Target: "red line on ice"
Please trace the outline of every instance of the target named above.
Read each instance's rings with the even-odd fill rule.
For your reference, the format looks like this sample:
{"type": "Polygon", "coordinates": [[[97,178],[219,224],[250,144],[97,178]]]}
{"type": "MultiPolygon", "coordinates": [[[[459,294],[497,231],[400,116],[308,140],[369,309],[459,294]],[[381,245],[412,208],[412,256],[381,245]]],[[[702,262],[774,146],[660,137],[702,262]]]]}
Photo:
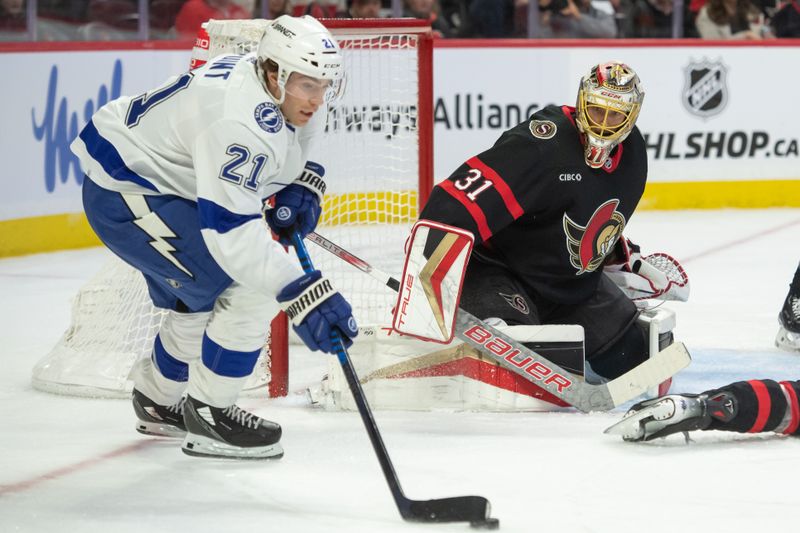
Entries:
{"type": "Polygon", "coordinates": [[[792,226],[800,224],[800,219],[792,221],[770,228],[769,228],[745,237],[719,245],[691,256],[681,258],[681,263],[686,263],[715,253],[721,251],[755,240],[766,235],[782,231],[792,226]]]}
{"type": "Polygon", "coordinates": [[[68,466],[62,467],[17,483],[5,484],[0,485],[0,496],[9,494],[22,492],[38,485],[44,482],[61,478],[96,465],[105,461],[136,452],[159,441],[153,439],[149,440],[145,440],[113,450],[104,454],[93,457],[68,466]]]}

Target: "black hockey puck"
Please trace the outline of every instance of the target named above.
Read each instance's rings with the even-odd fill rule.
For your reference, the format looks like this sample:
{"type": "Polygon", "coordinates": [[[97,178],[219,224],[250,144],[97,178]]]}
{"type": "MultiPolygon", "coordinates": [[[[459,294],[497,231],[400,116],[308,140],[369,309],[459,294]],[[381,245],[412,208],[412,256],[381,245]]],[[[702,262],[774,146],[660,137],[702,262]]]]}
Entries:
{"type": "Polygon", "coordinates": [[[474,521],[470,523],[470,527],[476,529],[495,530],[499,529],[499,519],[495,518],[487,518],[486,520],[478,521],[474,521]]]}

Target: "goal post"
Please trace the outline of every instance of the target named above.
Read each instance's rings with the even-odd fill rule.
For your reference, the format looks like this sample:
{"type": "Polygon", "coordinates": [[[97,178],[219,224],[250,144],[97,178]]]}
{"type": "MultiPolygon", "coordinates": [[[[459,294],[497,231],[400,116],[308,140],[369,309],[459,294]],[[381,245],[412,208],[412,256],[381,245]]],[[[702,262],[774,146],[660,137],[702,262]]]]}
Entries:
{"type": "MultiPolygon", "coordinates": [[[[324,131],[315,139],[311,157],[325,166],[327,187],[319,229],[347,247],[370,258],[387,271],[398,273],[402,265],[403,242],[433,186],[433,109],[432,36],[429,22],[415,19],[321,19],[337,39],[344,55],[348,86],[341,100],[328,107],[324,131]]],[[[58,343],[34,368],[31,382],[36,389],[63,394],[98,397],[125,397],[133,386],[127,377],[137,358],[149,357],[164,311],[152,308],[142,276],[116,258],[81,289],[74,299],[71,323],[58,343]]],[[[354,308],[354,313],[361,326],[386,323],[394,296],[352,268],[322,252],[314,256],[316,266],[325,273],[354,308]]],[[[284,315],[272,322],[263,353],[247,387],[258,394],[287,395],[289,370],[288,326],[284,315]]],[[[225,36],[235,35],[215,49],[224,53],[245,53],[256,49],[265,21],[210,21],[209,30],[224,26],[225,36]],[[237,24],[248,29],[245,38],[237,37],[237,24]]],[[[212,33],[209,54],[215,51],[212,33]]]]}

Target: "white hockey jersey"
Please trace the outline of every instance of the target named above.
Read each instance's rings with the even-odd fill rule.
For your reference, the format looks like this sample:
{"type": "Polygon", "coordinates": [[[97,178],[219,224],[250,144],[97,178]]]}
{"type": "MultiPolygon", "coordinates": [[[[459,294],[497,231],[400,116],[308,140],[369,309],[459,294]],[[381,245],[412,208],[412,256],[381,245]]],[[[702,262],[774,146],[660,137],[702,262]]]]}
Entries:
{"type": "MultiPolygon", "coordinates": [[[[99,110],[71,147],[80,160],[84,171],[95,183],[106,189],[127,193],[176,195],[197,202],[204,241],[216,262],[235,281],[272,296],[303,273],[296,260],[273,240],[261,216],[263,201],[299,177],[307,161],[306,144],[302,130],[315,127],[295,128],[286,122],[278,106],[265,89],[256,71],[254,53],[243,56],[220,56],[200,68],[173,78],[157,89],[136,97],[122,97],[109,103],[99,110]]],[[[325,171],[313,162],[308,165],[321,176],[325,171]]],[[[326,113],[321,107],[316,115],[326,113]]]]}

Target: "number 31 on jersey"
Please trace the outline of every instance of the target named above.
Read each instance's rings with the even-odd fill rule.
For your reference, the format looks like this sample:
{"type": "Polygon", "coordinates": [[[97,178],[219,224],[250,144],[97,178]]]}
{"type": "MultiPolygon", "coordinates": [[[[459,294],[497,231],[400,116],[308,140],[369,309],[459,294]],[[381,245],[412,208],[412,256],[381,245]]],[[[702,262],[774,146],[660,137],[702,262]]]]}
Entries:
{"type": "Polygon", "coordinates": [[[468,199],[474,202],[481,193],[493,186],[493,182],[483,176],[480,170],[474,169],[469,169],[466,176],[454,181],[454,187],[461,191],[471,190],[465,194],[468,199]]]}

